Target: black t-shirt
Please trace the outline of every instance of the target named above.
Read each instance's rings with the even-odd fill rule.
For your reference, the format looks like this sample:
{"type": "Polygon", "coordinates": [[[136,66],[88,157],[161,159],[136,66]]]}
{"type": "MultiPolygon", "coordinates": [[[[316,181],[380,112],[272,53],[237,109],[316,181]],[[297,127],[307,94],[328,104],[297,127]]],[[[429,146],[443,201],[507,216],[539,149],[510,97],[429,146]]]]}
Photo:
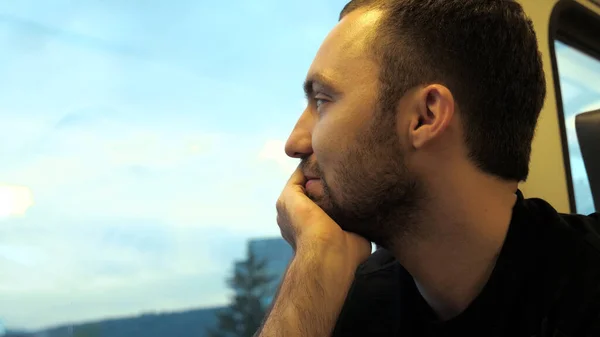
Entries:
{"type": "Polygon", "coordinates": [[[487,284],[466,310],[449,321],[440,321],[419,293],[411,276],[394,258],[387,250],[379,249],[359,268],[333,333],[333,337],[416,336],[510,336],[543,337],[600,336],[600,213],[587,216],[558,214],[546,201],[538,199],[525,200],[519,191],[508,233],[495,267],[487,284]]]}

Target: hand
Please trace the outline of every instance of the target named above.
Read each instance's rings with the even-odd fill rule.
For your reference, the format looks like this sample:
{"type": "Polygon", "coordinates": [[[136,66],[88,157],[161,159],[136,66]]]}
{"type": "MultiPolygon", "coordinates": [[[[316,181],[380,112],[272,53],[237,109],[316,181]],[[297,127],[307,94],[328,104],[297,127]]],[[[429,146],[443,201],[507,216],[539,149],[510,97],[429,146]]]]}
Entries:
{"type": "Polygon", "coordinates": [[[371,255],[371,243],[359,235],[344,231],[315,203],[306,195],[304,187],[306,180],[299,167],[291,176],[277,202],[277,221],[283,237],[293,248],[296,252],[313,251],[321,252],[325,250],[329,251],[333,250],[348,257],[358,265],[363,262],[371,255]]]}
{"type": "Polygon", "coordinates": [[[331,335],[354,279],[356,267],[370,256],[371,246],[367,240],[355,234],[343,231],[321,208],[306,196],[304,186],[306,179],[299,168],[297,169],[286,185],[277,202],[277,219],[282,235],[294,249],[296,253],[289,266],[275,298],[272,308],[259,332],[261,337],[288,336],[288,337],[327,336],[331,335]]]}

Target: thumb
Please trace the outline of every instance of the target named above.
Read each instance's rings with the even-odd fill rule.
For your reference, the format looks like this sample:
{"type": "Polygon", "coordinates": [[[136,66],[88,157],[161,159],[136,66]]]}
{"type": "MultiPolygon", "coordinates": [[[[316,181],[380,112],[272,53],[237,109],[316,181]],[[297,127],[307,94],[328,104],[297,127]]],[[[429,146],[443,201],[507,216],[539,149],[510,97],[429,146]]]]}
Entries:
{"type": "Polygon", "coordinates": [[[289,179],[282,193],[278,204],[287,218],[293,222],[303,222],[315,216],[327,216],[325,212],[306,195],[305,184],[307,180],[299,165],[289,179]]]}

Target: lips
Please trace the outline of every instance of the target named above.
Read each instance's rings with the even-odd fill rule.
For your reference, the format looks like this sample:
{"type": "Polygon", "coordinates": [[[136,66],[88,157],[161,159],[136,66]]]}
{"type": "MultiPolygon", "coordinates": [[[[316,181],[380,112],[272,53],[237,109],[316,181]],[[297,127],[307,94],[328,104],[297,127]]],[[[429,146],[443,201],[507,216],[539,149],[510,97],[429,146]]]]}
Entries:
{"type": "Polygon", "coordinates": [[[309,188],[320,180],[318,179],[309,179],[311,180],[307,180],[306,184],[305,182],[305,188],[307,189],[311,189],[309,188]]]}
{"type": "Polygon", "coordinates": [[[305,174],[306,183],[304,184],[308,184],[310,182],[314,182],[319,180],[321,179],[317,176],[312,174],[305,174]]]}
{"type": "Polygon", "coordinates": [[[320,180],[321,179],[315,176],[308,175],[304,177],[306,177],[306,181],[304,187],[308,190],[310,190],[310,187],[316,183],[318,183],[320,180]]]}

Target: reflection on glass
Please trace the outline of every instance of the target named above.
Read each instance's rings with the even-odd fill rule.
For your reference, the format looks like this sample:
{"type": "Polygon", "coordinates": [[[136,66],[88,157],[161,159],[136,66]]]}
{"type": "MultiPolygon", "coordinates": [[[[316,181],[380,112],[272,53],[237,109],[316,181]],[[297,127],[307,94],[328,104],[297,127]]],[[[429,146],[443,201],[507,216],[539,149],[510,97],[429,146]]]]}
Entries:
{"type": "MultiPolygon", "coordinates": [[[[264,0],[202,1],[120,1],[21,0],[0,2],[0,160],[0,335],[13,336],[200,337],[217,327],[217,313],[226,309],[240,293],[227,280],[235,276],[252,251],[256,259],[268,261],[264,273],[280,278],[291,255],[290,247],[282,241],[275,220],[274,202],[297,162],[284,157],[283,143],[304,106],[301,84],[316,50],[335,22],[346,0],[293,2],[264,0]]],[[[273,294],[265,294],[260,303],[267,304],[273,294]]]]}
{"type": "Polygon", "coordinates": [[[586,214],[594,212],[594,206],[589,182],[579,146],[575,125],[575,115],[593,110],[600,109],[600,87],[597,82],[600,77],[600,61],[586,54],[559,41],[555,41],[555,48],[560,80],[560,84],[570,160],[571,170],[577,213],[586,214]]]}

